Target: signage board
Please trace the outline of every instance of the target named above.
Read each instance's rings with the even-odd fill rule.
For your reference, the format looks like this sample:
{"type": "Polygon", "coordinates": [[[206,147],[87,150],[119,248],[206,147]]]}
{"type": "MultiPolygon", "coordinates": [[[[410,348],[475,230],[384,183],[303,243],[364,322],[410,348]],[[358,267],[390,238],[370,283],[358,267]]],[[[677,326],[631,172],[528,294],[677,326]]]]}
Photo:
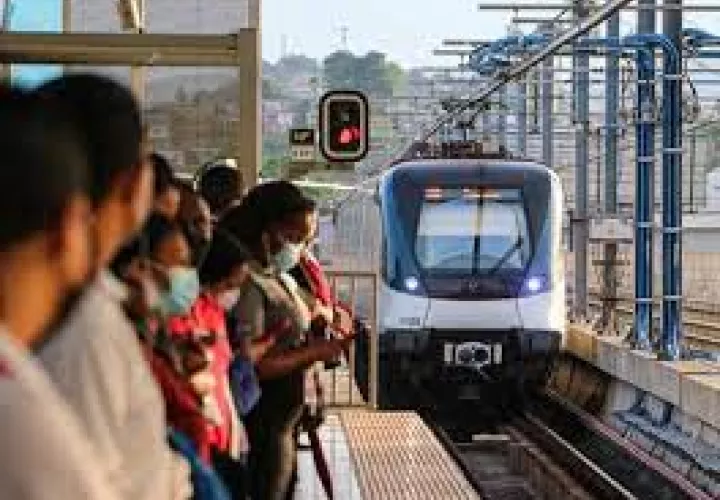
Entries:
{"type": "Polygon", "coordinates": [[[293,162],[314,162],[316,154],[315,137],[315,130],[307,128],[290,129],[290,141],[291,157],[293,162]]]}

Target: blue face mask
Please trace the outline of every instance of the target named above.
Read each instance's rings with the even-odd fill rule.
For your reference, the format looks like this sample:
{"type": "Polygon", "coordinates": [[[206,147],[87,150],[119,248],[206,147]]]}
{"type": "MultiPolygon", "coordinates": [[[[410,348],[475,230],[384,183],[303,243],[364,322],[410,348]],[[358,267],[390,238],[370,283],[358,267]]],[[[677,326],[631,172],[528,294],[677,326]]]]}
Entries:
{"type": "Polygon", "coordinates": [[[200,285],[197,270],[189,267],[177,266],[170,268],[168,273],[170,284],[170,289],[162,296],[162,309],[165,315],[170,316],[176,316],[183,315],[188,313],[192,305],[197,299],[200,293],[200,285]]]}
{"type": "Polygon", "coordinates": [[[273,262],[280,272],[288,272],[299,263],[302,252],[304,248],[304,244],[298,244],[285,242],[279,252],[272,257],[273,262]]]}

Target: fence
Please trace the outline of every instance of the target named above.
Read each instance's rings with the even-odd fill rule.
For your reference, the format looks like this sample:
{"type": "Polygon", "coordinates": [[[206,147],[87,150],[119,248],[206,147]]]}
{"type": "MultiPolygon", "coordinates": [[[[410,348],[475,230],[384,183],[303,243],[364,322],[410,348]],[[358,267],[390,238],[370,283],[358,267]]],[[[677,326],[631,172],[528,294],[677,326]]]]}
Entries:
{"type": "MultiPolygon", "coordinates": [[[[370,271],[354,271],[335,269],[328,269],[327,273],[335,297],[350,308],[356,321],[356,327],[362,325],[364,333],[357,338],[341,361],[340,365],[335,369],[321,371],[319,378],[325,405],[329,407],[358,407],[377,408],[377,374],[378,346],[377,323],[377,274],[370,271]]],[[[311,403],[314,390],[309,391],[311,403]]]]}

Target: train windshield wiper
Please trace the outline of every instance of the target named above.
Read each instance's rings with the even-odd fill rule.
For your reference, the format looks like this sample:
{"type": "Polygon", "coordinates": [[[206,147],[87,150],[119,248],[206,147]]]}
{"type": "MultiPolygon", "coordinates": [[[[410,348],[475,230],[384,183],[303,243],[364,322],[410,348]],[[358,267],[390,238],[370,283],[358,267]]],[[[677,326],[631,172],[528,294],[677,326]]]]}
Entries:
{"type": "Polygon", "coordinates": [[[517,239],[513,244],[496,262],[493,266],[487,273],[488,277],[494,275],[507,261],[513,254],[521,249],[523,244],[523,239],[521,235],[518,235],[517,239]]]}

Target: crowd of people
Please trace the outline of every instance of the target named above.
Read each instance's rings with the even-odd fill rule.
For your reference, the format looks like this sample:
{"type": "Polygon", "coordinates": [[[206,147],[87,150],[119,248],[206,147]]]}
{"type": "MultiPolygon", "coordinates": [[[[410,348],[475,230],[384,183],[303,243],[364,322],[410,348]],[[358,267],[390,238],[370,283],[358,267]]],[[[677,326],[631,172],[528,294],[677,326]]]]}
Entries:
{"type": "Polygon", "coordinates": [[[0,477],[0,498],[9,500],[60,499],[142,500],[229,499],[291,499],[297,477],[297,435],[307,411],[305,393],[307,371],[320,362],[332,363],[346,353],[355,335],[351,314],[335,300],[321,267],[310,251],[317,225],[317,204],[291,183],[275,180],[222,199],[204,199],[192,186],[177,180],[165,157],[149,150],[139,107],[128,88],[104,76],[68,73],[30,91],[5,86],[0,89],[0,141],[3,153],[0,240],[0,477]]]}

